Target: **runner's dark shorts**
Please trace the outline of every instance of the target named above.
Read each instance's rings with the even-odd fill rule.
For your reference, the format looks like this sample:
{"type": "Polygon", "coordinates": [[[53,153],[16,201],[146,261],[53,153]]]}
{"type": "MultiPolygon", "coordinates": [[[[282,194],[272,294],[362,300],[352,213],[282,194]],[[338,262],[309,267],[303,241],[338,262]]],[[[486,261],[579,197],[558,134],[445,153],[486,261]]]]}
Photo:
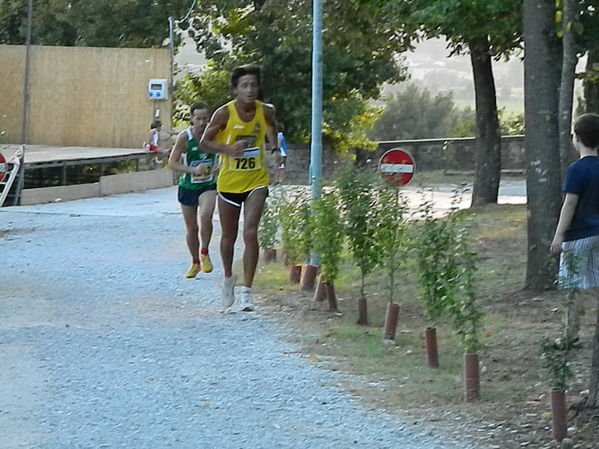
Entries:
{"type": "Polygon", "coordinates": [[[264,186],[262,187],[257,187],[249,191],[244,192],[240,193],[222,192],[219,191],[218,194],[221,198],[223,200],[227,203],[237,207],[241,207],[242,205],[253,192],[260,189],[266,189],[268,197],[268,187],[264,186]]]}
{"type": "Polygon", "coordinates": [[[198,204],[199,197],[205,192],[210,191],[216,190],[216,184],[210,184],[199,189],[189,189],[179,186],[178,189],[178,201],[182,204],[188,206],[194,206],[198,204]]]}

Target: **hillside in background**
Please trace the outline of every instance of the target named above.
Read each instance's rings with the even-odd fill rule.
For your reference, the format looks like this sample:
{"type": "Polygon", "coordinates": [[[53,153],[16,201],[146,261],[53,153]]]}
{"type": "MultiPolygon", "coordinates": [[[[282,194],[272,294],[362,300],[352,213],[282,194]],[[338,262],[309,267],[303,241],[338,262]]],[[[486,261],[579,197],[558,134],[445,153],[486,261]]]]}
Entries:
{"type": "MultiPolygon", "coordinates": [[[[474,106],[474,90],[472,74],[469,56],[456,55],[449,57],[450,52],[446,47],[445,41],[438,39],[424,41],[417,45],[414,52],[406,53],[405,56],[411,78],[411,82],[422,88],[427,87],[432,94],[453,92],[454,99],[458,104],[466,106],[474,106]]],[[[523,110],[524,99],[523,78],[523,64],[519,58],[514,57],[511,61],[498,61],[494,63],[494,70],[497,92],[498,103],[500,107],[504,106],[510,110],[519,112],[523,110]]],[[[404,88],[405,84],[385,86],[384,93],[390,95],[404,88]]]]}

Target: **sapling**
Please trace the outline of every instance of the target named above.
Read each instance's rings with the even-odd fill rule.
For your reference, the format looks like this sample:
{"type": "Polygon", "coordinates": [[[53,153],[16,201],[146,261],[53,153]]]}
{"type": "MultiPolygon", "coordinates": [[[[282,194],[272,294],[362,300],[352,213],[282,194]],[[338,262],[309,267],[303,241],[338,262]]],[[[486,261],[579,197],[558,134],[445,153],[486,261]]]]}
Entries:
{"type": "Polygon", "coordinates": [[[453,286],[455,292],[452,296],[453,300],[448,306],[454,329],[460,340],[465,354],[476,354],[481,348],[481,329],[483,316],[478,307],[475,286],[477,256],[470,248],[467,231],[465,227],[456,228],[455,244],[451,263],[455,264],[457,276],[453,286]]]}
{"type": "Polygon", "coordinates": [[[338,204],[339,204],[338,195],[334,192],[323,193],[321,197],[313,199],[312,204],[313,217],[312,220],[314,230],[312,243],[314,251],[320,254],[320,267],[321,277],[324,283],[329,284],[327,296],[329,300],[329,306],[332,311],[337,311],[336,299],[331,294],[334,283],[338,276],[344,237],[343,228],[338,204]]]}
{"type": "Polygon", "coordinates": [[[401,265],[405,261],[405,257],[402,257],[401,250],[407,248],[408,242],[407,224],[404,218],[407,208],[406,198],[402,196],[401,192],[396,188],[382,186],[377,190],[377,194],[375,206],[376,220],[376,226],[374,230],[375,239],[380,253],[380,264],[384,270],[387,276],[387,299],[389,303],[394,304],[394,296],[396,289],[396,275],[401,265]]]}
{"type": "MultiPolygon", "coordinates": [[[[462,194],[456,190],[452,198],[452,206],[447,216],[438,218],[433,215],[433,203],[429,201],[424,202],[420,207],[421,220],[413,228],[412,239],[419,282],[424,302],[424,314],[431,324],[427,332],[427,353],[430,367],[437,368],[438,362],[435,326],[442,317],[447,315],[453,308],[454,312],[463,305],[456,300],[459,289],[467,290],[470,288],[459,283],[463,281],[467,283],[471,281],[463,275],[472,273],[472,267],[466,269],[464,263],[467,259],[461,260],[469,252],[460,247],[462,229],[459,225],[462,216],[458,209],[462,194]]],[[[454,324],[462,326],[459,332],[470,335],[464,327],[468,324],[472,326],[478,323],[471,320],[477,315],[470,309],[471,318],[462,322],[455,322],[456,317],[454,315],[454,324]]],[[[473,289],[463,296],[462,301],[471,302],[468,306],[472,308],[474,304],[473,289]]]]}
{"type": "Polygon", "coordinates": [[[373,177],[353,167],[347,167],[336,180],[343,211],[345,233],[348,239],[348,243],[351,254],[359,269],[361,275],[358,324],[366,325],[368,321],[367,314],[367,300],[365,288],[366,278],[381,261],[381,253],[375,230],[378,225],[375,206],[376,202],[376,191],[373,187],[373,177]]]}
{"type": "Polygon", "coordinates": [[[572,329],[571,316],[572,304],[579,292],[578,284],[576,280],[579,270],[577,257],[570,251],[564,251],[563,256],[566,270],[562,272],[558,278],[558,285],[562,288],[566,290],[566,300],[564,317],[562,328],[561,336],[554,339],[546,337],[541,341],[542,352],[541,357],[544,367],[549,371],[552,388],[556,391],[563,393],[567,391],[569,381],[573,375],[571,367],[572,351],[575,342],[571,335],[572,329]]]}
{"type": "Polygon", "coordinates": [[[292,201],[281,204],[279,211],[279,217],[281,225],[281,237],[284,250],[291,264],[300,264],[306,261],[309,257],[311,249],[311,241],[312,237],[309,201],[303,197],[298,197],[292,201]]]}
{"type": "Polygon", "coordinates": [[[259,228],[259,235],[258,233],[260,247],[264,250],[274,250],[278,242],[277,234],[279,226],[279,208],[280,206],[278,197],[269,197],[266,201],[259,228]]]}

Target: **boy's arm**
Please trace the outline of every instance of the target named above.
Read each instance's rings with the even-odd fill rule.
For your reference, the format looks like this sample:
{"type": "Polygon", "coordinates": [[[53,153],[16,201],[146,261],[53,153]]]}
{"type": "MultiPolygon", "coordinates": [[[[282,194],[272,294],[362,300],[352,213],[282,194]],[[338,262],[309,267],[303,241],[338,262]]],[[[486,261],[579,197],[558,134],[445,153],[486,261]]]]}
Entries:
{"type": "Polygon", "coordinates": [[[562,249],[562,244],[564,240],[564,236],[566,231],[570,225],[573,217],[575,213],[579,197],[577,194],[567,192],[562,206],[558,223],[553,240],[550,247],[551,252],[556,255],[560,253],[562,249]]]}

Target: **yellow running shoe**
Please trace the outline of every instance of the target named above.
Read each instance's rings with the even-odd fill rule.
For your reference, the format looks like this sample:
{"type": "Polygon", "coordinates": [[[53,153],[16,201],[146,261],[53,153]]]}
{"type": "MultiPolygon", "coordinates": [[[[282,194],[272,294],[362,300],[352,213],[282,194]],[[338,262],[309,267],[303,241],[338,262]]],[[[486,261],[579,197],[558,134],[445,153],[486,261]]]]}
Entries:
{"type": "Polygon", "coordinates": [[[198,273],[201,271],[200,264],[198,264],[195,263],[190,266],[189,270],[185,273],[185,277],[188,278],[195,278],[198,273]]]}
{"type": "Polygon", "coordinates": [[[205,273],[209,273],[213,271],[213,266],[210,258],[208,254],[204,255],[205,254],[201,254],[200,256],[202,271],[205,273]]]}

